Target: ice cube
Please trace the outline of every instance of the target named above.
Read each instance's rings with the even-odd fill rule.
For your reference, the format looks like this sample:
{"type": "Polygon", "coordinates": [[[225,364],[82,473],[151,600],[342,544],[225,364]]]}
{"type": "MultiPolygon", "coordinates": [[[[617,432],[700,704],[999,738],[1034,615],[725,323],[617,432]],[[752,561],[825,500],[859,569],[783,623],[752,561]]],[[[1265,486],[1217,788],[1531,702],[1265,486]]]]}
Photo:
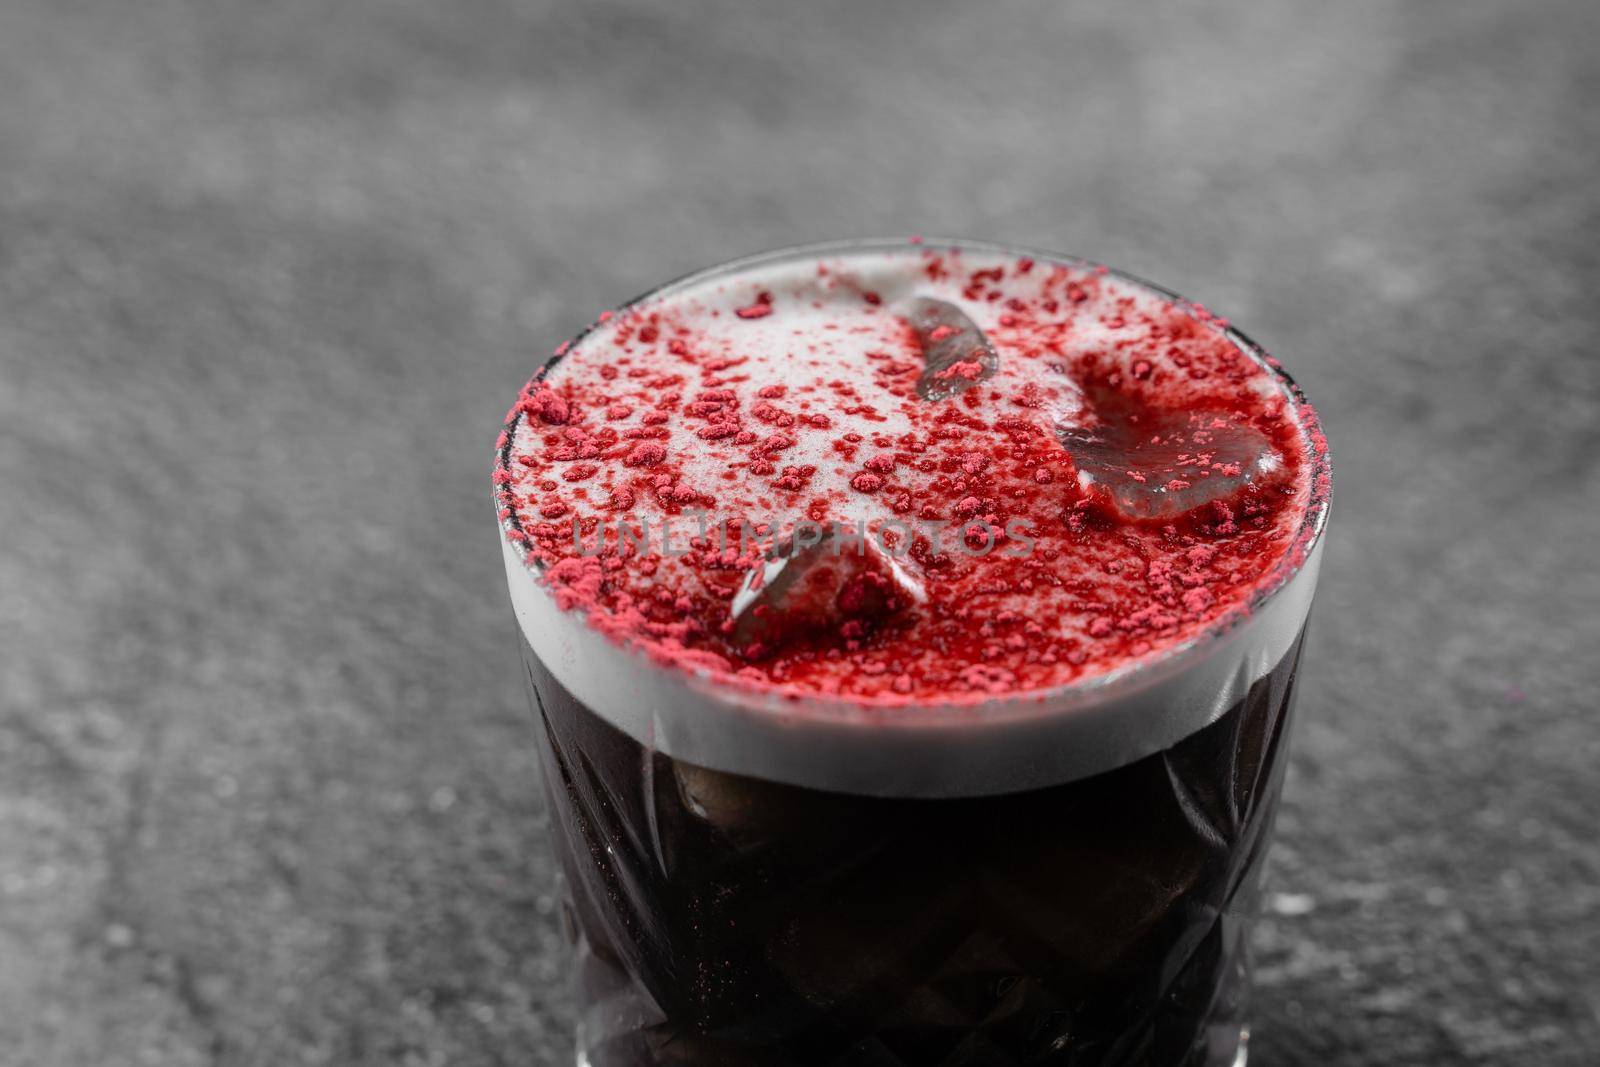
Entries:
{"type": "Polygon", "coordinates": [[[848,817],[851,799],[841,794],[825,794],[660,757],[663,768],[670,767],[670,772],[658,771],[657,781],[673,790],[658,792],[656,816],[666,851],[665,868],[670,874],[696,862],[689,852],[705,839],[685,828],[688,820],[717,832],[716,848],[750,849],[779,841],[790,860],[803,865],[814,860],[821,866],[839,845],[838,820],[848,817]]]}
{"type": "Polygon", "coordinates": [[[917,383],[917,394],[925,400],[938,401],[960,394],[978,381],[991,377],[998,369],[998,355],[980,329],[955,305],[937,299],[918,297],[907,302],[903,313],[922,349],[924,369],[917,383]]]}
{"type": "Polygon", "coordinates": [[[752,779],[716,771],[674,760],[672,767],[679,797],[684,808],[697,818],[713,824],[735,836],[759,823],[762,810],[759,784],[752,779]]]}
{"type": "Polygon", "coordinates": [[[1083,481],[1105,488],[1118,511],[1131,518],[1165,520],[1229,497],[1278,470],[1282,461],[1264,434],[1255,428],[1235,422],[1218,410],[1159,409],[1110,390],[1091,390],[1086,399],[1094,421],[1089,425],[1057,426],[1058,438],[1070,453],[1083,481]]]}
{"type": "Polygon", "coordinates": [[[872,536],[844,537],[833,523],[823,527],[804,526],[774,545],[763,565],[752,570],[730,603],[734,642],[749,649],[758,644],[770,650],[791,635],[843,627],[852,621],[869,621],[892,616],[926,600],[925,592],[916,577],[872,536]]]}

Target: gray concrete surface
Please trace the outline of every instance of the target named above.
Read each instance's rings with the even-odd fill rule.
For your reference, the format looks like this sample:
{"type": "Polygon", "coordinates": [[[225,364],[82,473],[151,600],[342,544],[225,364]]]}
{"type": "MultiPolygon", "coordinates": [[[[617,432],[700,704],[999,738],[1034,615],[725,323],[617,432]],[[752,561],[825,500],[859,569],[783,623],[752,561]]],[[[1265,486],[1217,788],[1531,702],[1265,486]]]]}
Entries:
{"type": "Polygon", "coordinates": [[[685,269],[772,245],[862,233],[943,232],[1061,247],[1154,277],[1229,314],[1294,367],[1324,412],[1337,458],[1337,500],[1261,954],[1257,1063],[1275,1065],[1590,1064],[1600,1059],[1600,725],[1596,724],[1600,401],[1600,6],[1590,0],[1064,5],[1037,3],[814,4],[363,0],[7,0],[0,8],[0,725],[0,1063],[25,1065],[560,1064],[570,1038],[525,709],[487,499],[488,452],[499,415],[542,353],[604,306],[685,269]]]}

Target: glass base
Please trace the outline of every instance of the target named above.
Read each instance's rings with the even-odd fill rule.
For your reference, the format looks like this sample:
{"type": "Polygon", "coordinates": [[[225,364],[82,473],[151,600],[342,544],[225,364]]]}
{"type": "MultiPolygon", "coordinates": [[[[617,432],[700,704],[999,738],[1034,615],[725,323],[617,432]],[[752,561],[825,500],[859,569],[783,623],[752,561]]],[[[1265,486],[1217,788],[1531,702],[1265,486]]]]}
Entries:
{"type": "MultiPolygon", "coordinates": [[[[1248,1058],[1249,1027],[1241,1027],[1238,1033],[1236,1051],[1227,1067],[1246,1067],[1248,1058]]],[[[580,1026],[579,1043],[576,1054],[575,1063],[576,1067],[594,1067],[585,1049],[580,1026]]],[[[1224,1067],[1220,1062],[1215,1062],[1209,1067],[1224,1067]]]]}

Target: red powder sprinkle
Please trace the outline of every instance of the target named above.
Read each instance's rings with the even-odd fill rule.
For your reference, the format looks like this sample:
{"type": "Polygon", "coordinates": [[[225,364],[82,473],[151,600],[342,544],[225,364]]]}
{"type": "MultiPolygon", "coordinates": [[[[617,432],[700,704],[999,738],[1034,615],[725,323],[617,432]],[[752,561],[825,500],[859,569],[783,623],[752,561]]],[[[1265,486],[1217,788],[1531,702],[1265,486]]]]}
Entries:
{"type": "Polygon", "coordinates": [[[883,486],[883,479],[877,475],[869,472],[860,472],[851,479],[851,485],[856,489],[864,493],[874,493],[883,486]]]}
{"type": "Polygon", "coordinates": [[[625,464],[632,467],[654,466],[665,460],[667,453],[666,448],[658,442],[646,441],[636,445],[624,460],[625,464]]]}
{"type": "Polygon", "coordinates": [[[578,463],[567,467],[563,474],[563,478],[569,482],[583,481],[597,473],[598,467],[591,463],[578,463]]]}
{"type": "Polygon", "coordinates": [[[736,435],[741,430],[737,422],[721,422],[702,427],[696,431],[697,436],[706,440],[719,440],[736,435]]]}
{"type": "Polygon", "coordinates": [[[543,422],[553,425],[562,425],[568,421],[570,415],[568,403],[547,386],[541,386],[523,402],[523,409],[530,414],[538,416],[543,422]]]}
{"type": "Polygon", "coordinates": [[[973,381],[978,380],[982,375],[983,369],[980,362],[973,360],[956,362],[944,370],[935,374],[934,378],[941,380],[951,380],[957,377],[973,381]]]}
{"type": "Polygon", "coordinates": [[[783,489],[793,492],[797,492],[804,488],[806,480],[797,468],[785,467],[780,477],[774,481],[774,487],[783,489]]]}
{"type": "Polygon", "coordinates": [[[785,426],[794,425],[794,417],[767,401],[760,401],[751,410],[751,414],[756,418],[764,422],[785,426]]]}

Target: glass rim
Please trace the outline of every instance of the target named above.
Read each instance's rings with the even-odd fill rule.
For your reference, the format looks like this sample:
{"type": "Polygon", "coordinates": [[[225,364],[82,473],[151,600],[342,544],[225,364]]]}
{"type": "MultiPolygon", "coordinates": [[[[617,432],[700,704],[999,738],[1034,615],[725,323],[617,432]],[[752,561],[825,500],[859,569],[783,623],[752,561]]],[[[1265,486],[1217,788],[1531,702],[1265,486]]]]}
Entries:
{"type": "MultiPolygon", "coordinates": [[[[927,701],[852,697],[819,692],[796,692],[707,668],[660,665],[634,642],[599,636],[652,671],[689,680],[709,694],[748,708],[806,712],[806,717],[883,725],[885,711],[906,713],[892,717],[896,724],[938,726],[953,721],[970,722],[975,710],[987,721],[1056,713],[1112,701],[1179,675],[1228,638],[1283,592],[1318,554],[1332,504],[1332,466],[1320,419],[1297,381],[1272,355],[1226,318],[1164,286],[1091,259],[1024,245],[971,239],[917,236],[853,238],[792,245],[742,256],[684,273],[608,309],[555,350],[529,379],[529,384],[540,381],[585,339],[618,316],[647,303],[713,279],[790,260],[910,249],[1008,255],[1104,274],[1155,295],[1230,340],[1269,375],[1291,405],[1309,466],[1306,508],[1286,550],[1258,580],[1247,599],[1187,639],[1139,657],[1110,670],[1046,688],[1022,689],[1002,694],[957,694],[927,701]]],[[[509,471],[516,429],[527,414],[513,407],[502,426],[503,441],[495,450],[495,472],[509,471]]],[[[513,529],[526,536],[516,508],[500,521],[502,539],[513,529]]],[[[523,568],[537,581],[544,566],[518,549],[523,568]]],[[[589,628],[581,612],[567,611],[577,625],[589,628]]]]}

